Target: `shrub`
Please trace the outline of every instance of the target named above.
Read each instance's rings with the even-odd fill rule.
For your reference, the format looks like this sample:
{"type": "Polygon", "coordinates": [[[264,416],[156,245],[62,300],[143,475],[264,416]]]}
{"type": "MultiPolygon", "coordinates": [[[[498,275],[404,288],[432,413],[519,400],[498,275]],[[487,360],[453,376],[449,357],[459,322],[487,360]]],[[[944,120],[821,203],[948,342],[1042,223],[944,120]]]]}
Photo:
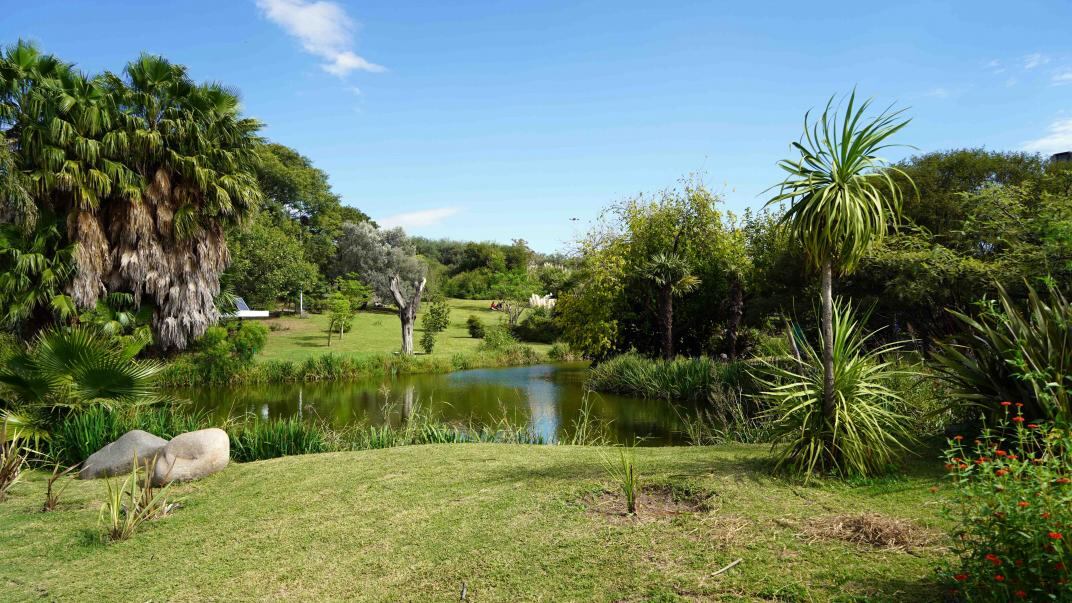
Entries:
{"type": "Polygon", "coordinates": [[[423,350],[427,354],[432,354],[436,343],[436,332],[428,330],[424,330],[420,340],[420,344],[423,350]]]}
{"type": "Polygon", "coordinates": [[[890,381],[903,372],[881,357],[898,349],[894,343],[867,350],[865,346],[875,333],[865,334],[850,305],[838,299],[833,308],[834,391],[835,403],[833,416],[826,416],[823,406],[824,373],[822,364],[821,345],[814,346],[798,333],[794,335],[800,357],[790,356],[781,361],[762,359],[757,380],[766,388],[759,397],[770,404],[766,417],[770,419],[772,442],[777,445],[777,465],[808,477],[822,471],[831,471],[845,475],[874,475],[888,470],[899,452],[914,440],[903,413],[903,400],[890,386],[890,381]]]}
{"type": "Polygon", "coordinates": [[[1072,600],[1069,569],[1072,565],[1072,549],[1067,542],[1072,535],[1072,434],[1067,427],[1054,427],[1026,422],[1021,404],[1010,419],[1010,402],[1003,402],[1004,417],[998,421],[997,431],[986,429],[973,445],[965,446],[960,436],[951,442],[945,458],[953,490],[945,512],[955,523],[953,545],[960,564],[942,572],[951,589],[959,590],[971,601],[1050,600],[1072,600]]]}
{"type": "Polygon", "coordinates": [[[107,479],[107,497],[100,510],[99,521],[105,526],[105,536],[107,541],[119,541],[129,539],[144,522],[167,515],[174,506],[167,501],[168,486],[159,489],[153,486],[151,478],[155,464],[155,458],[146,469],[144,477],[140,475],[142,463],[135,462],[130,475],[120,484],[117,479],[107,479]]]}
{"type": "Polygon", "coordinates": [[[672,360],[652,359],[633,353],[627,353],[598,364],[589,371],[585,387],[593,390],[642,397],[672,400],[706,400],[715,389],[727,386],[735,387],[739,385],[741,372],[738,363],[722,361],[703,356],[694,358],[676,358],[672,360]]]}
{"type": "Polygon", "coordinates": [[[8,433],[6,423],[0,426],[0,502],[4,501],[10,488],[21,479],[22,473],[27,463],[27,451],[17,433],[8,433]]]}
{"type": "Polygon", "coordinates": [[[256,354],[260,352],[267,342],[268,330],[262,323],[243,321],[229,335],[234,354],[245,363],[251,362],[256,354]]]}
{"type": "Polygon", "coordinates": [[[484,335],[483,340],[477,348],[481,351],[500,351],[518,344],[517,339],[511,334],[509,329],[503,325],[496,325],[486,329],[484,335]]]}
{"type": "Polygon", "coordinates": [[[1000,409],[994,407],[995,401],[1020,399],[1024,404],[1024,414],[1031,419],[1053,419],[1072,420],[1072,309],[1057,288],[1050,288],[1045,300],[1029,286],[1026,311],[1021,311],[1002,286],[998,285],[999,297],[997,302],[986,306],[979,316],[974,318],[957,312],[952,313],[966,328],[937,354],[937,369],[952,386],[957,397],[967,402],[982,405],[987,416],[1000,416],[1000,409]]]}
{"type": "Polygon", "coordinates": [[[533,308],[526,316],[513,330],[513,334],[522,341],[542,343],[552,343],[561,336],[561,331],[552,317],[550,311],[544,308],[533,308]]]}
{"type": "Polygon", "coordinates": [[[582,357],[577,353],[573,351],[567,343],[561,342],[555,342],[548,352],[548,358],[553,361],[558,362],[572,362],[582,360],[582,357]]]}
{"type": "Polygon", "coordinates": [[[475,315],[470,315],[467,320],[467,326],[470,337],[475,338],[483,338],[485,335],[485,328],[483,323],[480,318],[475,315]]]}

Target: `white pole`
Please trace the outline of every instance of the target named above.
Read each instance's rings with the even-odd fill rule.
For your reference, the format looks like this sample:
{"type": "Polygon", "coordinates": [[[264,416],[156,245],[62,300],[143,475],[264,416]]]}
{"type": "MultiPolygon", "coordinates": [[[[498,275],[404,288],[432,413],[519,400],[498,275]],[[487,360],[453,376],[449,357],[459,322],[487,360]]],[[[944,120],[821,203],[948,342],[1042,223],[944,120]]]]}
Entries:
{"type": "Polygon", "coordinates": [[[303,289],[299,289],[299,317],[303,316],[304,314],[303,295],[303,289]]]}

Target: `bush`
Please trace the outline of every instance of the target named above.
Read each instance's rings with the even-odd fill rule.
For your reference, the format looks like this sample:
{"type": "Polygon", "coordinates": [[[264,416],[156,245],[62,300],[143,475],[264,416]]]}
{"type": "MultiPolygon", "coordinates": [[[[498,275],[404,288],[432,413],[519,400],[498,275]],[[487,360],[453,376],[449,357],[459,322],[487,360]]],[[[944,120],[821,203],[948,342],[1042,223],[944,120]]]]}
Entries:
{"type": "Polygon", "coordinates": [[[572,362],[582,360],[582,357],[571,349],[569,345],[563,342],[555,342],[548,352],[548,358],[553,361],[558,362],[572,362]]]}
{"type": "Polygon", "coordinates": [[[781,445],[776,453],[778,467],[787,467],[806,477],[828,470],[843,475],[869,476],[888,471],[899,453],[915,440],[903,411],[903,399],[891,386],[892,380],[904,372],[881,358],[897,351],[896,343],[867,350],[866,346],[875,333],[865,334],[850,305],[837,299],[833,310],[835,403],[833,416],[826,416],[823,397],[824,383],[821,344],[814,346],[800,335],[795,335],[800,357],[790,356],[781,361],[763,359],[757,379],[765,388],[760,397],[771,405],[766,415],[770,420],[772,443],[781,445]]]}
{"type": "Polygon", "coordinates": [[[598,364],[589,371],[585,387],[593,390],[641,397],[674,400],[707,400],[712,392],[725,386],[740,387],[743,373],[739,368],[739,363],[722,361],[706,357],[688,358],[676,358],[672,360],[652,359],[633,353],[627,353],[598,364]]]}
{"type": "Polygon", "coordinates": [[[561,331],[553,319],[550,311],[543,308],[533,308],[526,316],[513,330],[513,334],[522,341],[553,344],[561,335],[561,331]]]}
{"type": "Polygon", "coordinates": [[[420,344],[425,354],[432,354],[436,343],[436,332],[429,330],[424,330],[420,340],[420,344]]]}
{"type": "Polygon", "coordinates": [[[496,325],[486,329],[484,335],[483,340],[477,348],[481,351],[500,351],[518,344],[517,340],[506,326],[502,325],[496,325]]]}
{"type": "Polygon", "coordinates": [[[967,327],[937,354],[937,368],[953,388],[958,398],[970,403],[982,405],[987,416],[1001,416],[1000,409],[994,406],[997,400],[1020,400],[1025,404],[1024,413],[1028,418],[1072,420],[1072,358],[1072,308],[1062,294],[1054,288],[1050,289],[1046,301],[1029,286],[1026,313],[1020,310],[1005,290],[998,284],[999,301],[986,307],[979,317],[973,318],[957,312],[952,313],[967,327]]]}
{"type": "Polygon", "coordinates": [[[483,338],[485,335],[485,328],[483,322],[475,315],[470,315],[467,320],[467,326],[469,334],[471,338],[483,338]]]}
{"type": "Polygon", "coordinates": [[[243,321],[232,331],[228,333],[234,353],[241,360],[246,363],[252,362],[254,356],[262,350],[267,343],[268,329],[261,323],[243,321]]]}
{"type": "Polygon", "coordinates": [[[264,421],[253,419],[235,426],[230,431],[231,457],[238,462],[247,462],[293,455],[325,452],[330,450],[328,444],[327,429],[315,423],[305,422],[297,417],[264,421]]]}
{"type": "Polygon", "coordinates": [[[1021,404],[1010,421],[1010,402],[1003,402],[1004,417],[997,422],[998,431],[985,430],[972,446],[965,446],[960,436],[950,443],[946,456],[946,466],[954,489],[945,513],[956,523],[953,541],[960,565],[942,572],[952,588],[973,601],[1048,600],[1072,601],[1072,587],[1069,583],[1072,552],[1067,540],[1072,537],[1072,434],[1067,427],[1058,428],[1026,422],[1021,404]]]}

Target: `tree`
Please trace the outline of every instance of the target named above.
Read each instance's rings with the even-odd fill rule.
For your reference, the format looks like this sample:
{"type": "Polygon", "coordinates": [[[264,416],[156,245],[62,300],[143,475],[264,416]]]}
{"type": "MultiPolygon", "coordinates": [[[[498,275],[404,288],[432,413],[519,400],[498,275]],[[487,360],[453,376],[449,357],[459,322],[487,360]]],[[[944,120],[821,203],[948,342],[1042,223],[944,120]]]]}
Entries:
{"type": "Polygon", "coordinates": [[[428,308],[422,320],[423,332],[421,340],[422,347],[428,355],[433,351],[438,333],[445,331],[449,327],[450,313],[450,308],[445,299],[440,295],[435,295],[431,300],[428,308]]]}
{"type": "Polygon", "coordinates": [[[30,186],[37,208],[53,212],[68,224],[67,243],[77,243],[74,274],[65,287],[79,308],[91,308],[105,292],[131,292],[139,305],[144,294],[154,301],[153,331],[158,345],[164,349],[182,349],[220,317],[214,301],[219,291],[219,276],[230,260],[224,230],[243,221],[259,202],[260,195],[252,170],[259,123],[240,116],[237,96],[219,84],[195,84],[183,67],[147,54],[128,64],[122,75],[109,73],[89,78],[59,60],[21,42],[0,57],[0,119],[4,139],[13,146],[18,171],[30,186]]]}
{"type": "Polygon", "coordinates": [[[402,353],[408,355],[413,354],[413,329],[414,323],[426,282],[425,278],[412,282],[411,294],[407,296],[403,294],[403,286],[397,274],[391,278],[390,287],[397,307],[402,329],[402,353]]]}
{"type": "Polygon", "coordinates": [[[699,280],[691,271],[691,267],[686,259],[673,252],[657,254],[643,266],[644,274],[657,286],[660,323],[662,338],[661,353],[663,358],[669,360],[674,357],[673,340],[673,297],[693,291],[700,284],[699,280]]]}
{"type": "Polygon", "coordinates": [[[372,289],[361,281],[355,273],[350,273],[344,277],[337,278],[335,282],[337,290],[349,300],[352,309],[357,310],[364,307],[371,300],[373,293],[372,289]]]}
{"type": "Polygon", "coordinates": [[[832,291],[834,272],[851,273],[869,249],[883,238],[889,224],[897,220],[901,203],[901,190],[894,182],[890,174],[900,172],[898,168],[890,167],[876,154],[890,145],[886,141],[910,122],[900,117],[902,111],[885,110],[876,117],[868,119],[865,114],[870,105],[870,100],[856,106],[855,91],[850,96],[843,117],[839,120],[832,97],[817,122],[809,122],[810,112],[805,115],[804,137],[792,146],[801,154],[799,160],[782,160],[778,166],[788,173],[768,205],[789,201],[790,205],[781,218],[781,223],[802,246],[812,267],[821,272],[821,321],[822,359],[824,372],[823,413],[831,421],[835,412],[833,305],[832,291]]]}
{"type": "Polygon", "coordinates": [[[413,246],[400,228],[385,230],[378,229],[372,223],[344,223],[343,233],[338,242],[338,252],[333,269],[336,274],[354,273],[365,283],[369,285],[379,300],[384,301],[392,300],[397,307],[402,329],[402,352],[410,355],[413,350],[413,324],[427,280],[425,266],[417,257],[413,246]]]}
{"type": "Polygon", "coordinates": [[[333,333],[338,332],[340,340],[342,338],[345,331],[350,329],[354,315],[354,311],[348,298],[340,292],[335,292],[328,296],[326,303],[329,317],[328,338],[328,345],[330,345],[333,333]]]}
{"type": "Polygon", "coordinates": [[[263,216],[257,216],[248,227],[229,236],[229,244],[233,261],[222,277],[225,288],[231,289],[255,306],[274,306],[277,301],[286,298],[294,299],[300,291],[306,291],[313,287],[319,276],[316,265],[306,260],[303,248],[298,240],[263,216]]]}
{"type": "Polygon", "coordinates": [[[12,224],[0,225],[0,308],[3,312],[0,321],[4,326],[25,332],[32,332],[46,325],[53,313],[68,319],[76,314],[75,302],[62,291],[74,270],[75,245],[64,243],[59,223],[48,213],[38,216],[31,229],[12,224]]]}

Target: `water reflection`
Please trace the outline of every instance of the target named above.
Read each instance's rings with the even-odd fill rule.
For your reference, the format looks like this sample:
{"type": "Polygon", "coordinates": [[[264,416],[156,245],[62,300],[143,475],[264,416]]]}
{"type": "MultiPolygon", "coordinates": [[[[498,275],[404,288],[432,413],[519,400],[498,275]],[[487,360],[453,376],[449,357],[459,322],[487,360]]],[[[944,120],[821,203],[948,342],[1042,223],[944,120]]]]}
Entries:
{"type": "MultiPolygon", "coordinates": [[[[176,394],[191,400],[196,408],[222,418],[251,413],[264,419],[295,416],[305,419],[319,418],[339,426],[362,422],[378,425],[406,419],[418,411],[429,412],[441,420],[493,424],[505,418],[515,425],[526,424],[531,432],[550,442],[566,437],[580,414],[585,394],[583,389],[584,365],[571,364],[471,370],[443,375],[412,375],[350,383],[313,383],[179,389],[176,394]]],[[[624,444],[640,437],[642,446],[682,443],[681,428],[682,416],[690,416],[696,409],[685,406],[674,406],[665,401],[592,393],[588,397],[594,419],[608,423],[611,437],[624,444]]]]}

